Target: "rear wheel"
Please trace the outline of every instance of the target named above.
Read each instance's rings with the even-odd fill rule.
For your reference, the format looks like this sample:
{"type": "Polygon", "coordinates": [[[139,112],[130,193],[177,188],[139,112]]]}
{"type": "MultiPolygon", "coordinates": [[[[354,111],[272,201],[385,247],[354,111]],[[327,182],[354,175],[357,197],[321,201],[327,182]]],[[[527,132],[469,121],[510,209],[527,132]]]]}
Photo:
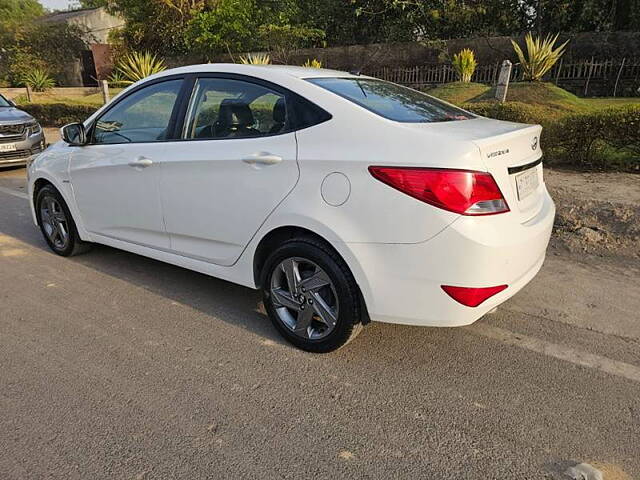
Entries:
{"type": "Polygon", "coordinates": [[[361,319],[362,306],[357,286],[345,262],[331,249],[322,242],[309,238],[297,238],[285,242],[268,257],[263,270],[262,284],[265,307],[273,324],[286,339],[299,348],[313,352],[330,352],[343,346],[355,338],[362,328],[361,319]]]}
{"type": "Polygon", "coordinates": [[[46,241],[51,249],[57,254],[63,256],[71,256],[85,252],[89,249],[90,244],[82,241],[77,233],[77,229],[67,205],[59,192],[52,185],[46,185],[39,190],[36,197],[35,208],[39,226],[46,241]]]}

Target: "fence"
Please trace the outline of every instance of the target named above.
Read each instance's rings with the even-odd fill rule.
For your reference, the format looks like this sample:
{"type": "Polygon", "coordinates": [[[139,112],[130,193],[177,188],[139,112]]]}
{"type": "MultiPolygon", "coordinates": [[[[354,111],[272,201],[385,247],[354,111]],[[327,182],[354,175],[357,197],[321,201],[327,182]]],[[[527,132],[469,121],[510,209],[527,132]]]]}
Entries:
{"type": "MultiPolygon", "coordinates": [[[[640,58],[624,58],[622,59],[568,61],[560,60],[543,79],[552,82],[581,96],[635,96],[640,95],[640,58]]],[[[428,64],[409,68],[383,68],[365,73],[372,76],[397,83],[414,86],[432,86],[457,81],[457,75],[452,65],[448,64],[428,64]]],[[[471,81],[493,85],[497,84],[501,64],[497,63],[488,65],[479,65],[471,81]]],[[[523,77],[521,65],[515,64],[512,70],[511,81],[520,81],[523,77]]]]}

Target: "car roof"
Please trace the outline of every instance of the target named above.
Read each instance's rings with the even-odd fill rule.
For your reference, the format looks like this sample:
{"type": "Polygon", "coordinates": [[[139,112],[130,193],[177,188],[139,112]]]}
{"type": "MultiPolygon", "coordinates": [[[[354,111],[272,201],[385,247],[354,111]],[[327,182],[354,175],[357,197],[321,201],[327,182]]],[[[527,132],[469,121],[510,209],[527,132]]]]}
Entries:
{"type": "Polygon", "coordinates": [[[284,75],[300,79],[326,77],[356,77],[357,75],[342,71],[327,69],[322,69],[298,66],[284,65],[253,65],[222,63],[211,63],[207,64],[202,64],[192,65],[166,70],[160,74],[153,76],[158,77],[168,75],[190,73],[234,73],[252,76],[258,76],[267,79],[274,76],[284,75]]]}

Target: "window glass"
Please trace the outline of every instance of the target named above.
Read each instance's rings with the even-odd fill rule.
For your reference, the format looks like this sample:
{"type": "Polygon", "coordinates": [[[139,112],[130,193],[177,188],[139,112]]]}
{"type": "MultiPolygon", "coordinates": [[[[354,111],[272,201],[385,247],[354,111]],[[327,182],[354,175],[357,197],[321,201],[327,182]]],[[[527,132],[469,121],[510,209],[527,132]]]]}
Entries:
{"type": "Polygon", "coordinates": [[[297,96],[292,99],[293,108],[295,112],[295,128],[296,130],[310,127],[324,122],[330,120],[333,116],[318,106],[307,100],[297,96]]]}
{"type": "Polygon", "coordinates": [[[197,80],[193,91],[184,126],[183,139],[205,139],[250,137],[277,134],[286,130],[287,114],[285,96],[260,85],[237,80],[217,78],[203,78],[197,80]]]}
{"type": "Polygon", "coordinates": [[[435,98],[415,90],[382,80],[362,78],[337,78],[312,78],[307,80],[322,87],[367,109],[385,118],[399,122],[414,123],[420,123],[439,122],[470,119],[475,117],[465,111],[449,105],[435,98]]]}
{"type": "Polygon", "coordinates": [[[100,144],[149,142],[161,141],[167,139],[167,131],[172,113],[182,84],[182,80],[172,80],[151,85],[131,94],[119,102],[96,121],[93,133],[93,142],[100,144]]]}
{"type": "Polygon", "coordinates": [[[0,107],[10,107],[10,105],[6,99],[1,95],[0,96],[0,107]]]}

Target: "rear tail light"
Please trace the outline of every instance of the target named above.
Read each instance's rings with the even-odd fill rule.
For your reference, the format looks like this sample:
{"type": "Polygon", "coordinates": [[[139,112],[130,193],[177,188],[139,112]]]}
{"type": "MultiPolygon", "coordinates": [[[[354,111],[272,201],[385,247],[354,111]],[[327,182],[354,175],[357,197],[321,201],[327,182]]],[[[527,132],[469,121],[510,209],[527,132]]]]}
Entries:
{"type": "Polygon", "coordinates": [[[463,305],[470,307],[477,307],[489,298],[501,292],[507,288],[507,285],[503,285],[492,287],[477,288],[461,287],[443,285],[441,288],[452,298],[463,305]]]}
{"type": "Polygon", "coordinates": [[[483,172],[447,169],[438,169],[407,167],[388,167],[370,166],[369,170],[373,177],[398,190],[417,199],[442,209],[464,215],[488,215],[508,212],[509,208],[499,188],[491,174],[483,172]]]}

